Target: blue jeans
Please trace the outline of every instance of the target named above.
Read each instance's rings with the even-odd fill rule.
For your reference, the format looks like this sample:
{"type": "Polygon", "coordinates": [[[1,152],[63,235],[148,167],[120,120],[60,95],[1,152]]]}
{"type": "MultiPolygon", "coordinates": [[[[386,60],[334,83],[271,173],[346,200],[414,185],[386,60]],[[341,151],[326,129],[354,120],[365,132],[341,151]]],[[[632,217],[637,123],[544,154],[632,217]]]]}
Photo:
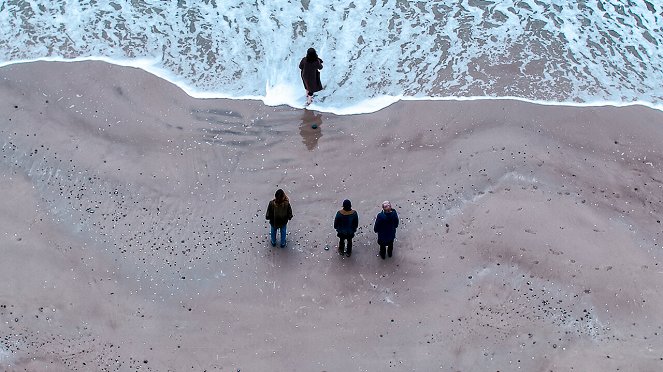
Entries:
{"type": "Polygon", "coordinates": [[[282,248],[285,247],[286,243],[286,235],[287,229],[285,224],[281,227],[276,227],[272,225],[270,225],[271,229],[270,233],[271,243],[272,245],[276,245],[276,238],[277,230],[280,230],[280,245],[282,248]]]}

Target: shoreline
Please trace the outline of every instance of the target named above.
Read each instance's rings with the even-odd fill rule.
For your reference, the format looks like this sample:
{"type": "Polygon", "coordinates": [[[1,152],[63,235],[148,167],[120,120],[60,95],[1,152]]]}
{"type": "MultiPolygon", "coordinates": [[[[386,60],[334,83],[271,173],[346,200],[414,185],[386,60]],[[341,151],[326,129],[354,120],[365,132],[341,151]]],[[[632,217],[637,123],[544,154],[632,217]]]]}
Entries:
{"type": "Polygon", "coordinates": [[[594,107],[546,106],[507,100],[465,101],[401,101],[374,113],[342,116],[242,100],[189,98],[179,87],[141,70],[98,62],[26,64],[0,68],[1,192],[10,196],[0,201],[0,284],[0,320],[8,326],[0,335],[0,365],[9,370],[70,370],[91,368],[117,370],[388,370],[473,370],[478,365],[494,370],[592,369],[655,370],[663,366],[663,289],[660,284],[663,206],[663,112],[643,107],[594,107]],[[295,216],[288,226],[288,246],[284,249],[270,247],[264,209],[278,187],[286,190],[295,216]],[[393,258],[381,261],[372,224],[382,200],[390,200],[401,218],[393,258]],[[360,223],[351,258],[338,257],[332,218],[347,197],[359,214],[360,223]]]}
{"type": "MultiPolygon", "coordinates": [[[[81,57],[72,59],[52,58],[40,58],[0,63],[0,69],[9,66],[44,62],[63,63],[102,62],[121,67],[126,67],[139,69],[176,86],[192,98],[199,99],[224,99],[244,101],[258,101],[265,105],[270,107],[287,106],[294,109],[305,109],[305,98],[284,100],[279,95],[279,91],[284,88],[288,93],[301,87],[269,87],[274,93],[267,92],[265,96],[234,96],[227,94],[201,91],[191,87],[184,83],[171,72],[159,67],[154,67],[158,59],[142,58],[128,61],[118,60],[107,57],[81,57]]],[[[598,100],[593,102],[564,102],[537,100],[514,96],[493,97],[489,96],[471,96],[417,97],[398,95],[400,96],[383,96],[370,98],[354,106],[338,108],[330,107],[320,107],[314,103],[311,108],[317,111],[337,115],[358,115],[375,113],[401,101],[432,101],[454,102],[473,101],[495,101],[506,100],[548,106],[577,107],[585,108],[600,107],[624,107],[641,106],[663,112],[663,103],[659,104],[643,101],[623,102],[598,100]]]]}

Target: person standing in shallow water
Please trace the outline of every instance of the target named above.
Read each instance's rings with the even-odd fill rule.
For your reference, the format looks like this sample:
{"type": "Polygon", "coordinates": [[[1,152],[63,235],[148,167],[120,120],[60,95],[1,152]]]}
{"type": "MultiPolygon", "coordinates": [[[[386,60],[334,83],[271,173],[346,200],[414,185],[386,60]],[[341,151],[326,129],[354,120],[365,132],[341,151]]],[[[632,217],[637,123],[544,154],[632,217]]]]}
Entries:
{"type": "Polygon", "coordinates": [[[286,244],[287,222],[293,218],[292,209],[289,200],[285,193],[282,189],[278,189],[275,194],[275,199],[269,202],[266,214],[266,219],[269,220],[271,229],[270,234],[271,245],[276,246],[276,238],[277,230],[280,230],[280,247],[285,248],[286,244]]]}
{"type": "Polygon", "coordinates": [[[358,225],[358,215],[356,211],[352,209],[351,201],[346,199],[343,203],[343,208],[337,212],[334,221],[334,227],[340,240],[339,241],[338,251],[340,255],[344,255],[350,258],[352,251],[352,240],[357,229],[358,225]],[[346,240],[347,242],[347,249],[346,246],[346,240]]]}
{"type": "Polygon", "coordinates": [[[309,48],[307,51],[307,55],[300,61],[299,66],[303,83],[306,90],[307,100],[307,105],[311,104],[313,98],[313,94],[323,89],[320,77],[320,71],[323,67],[323,61],[318,56],[314,48],[309,48]]]}
{"type": "Polygon", "coordinates": [[[383,210],[376,217],[374,228],[374,230],[378,235],[378,243],[380,247],[380,251],[379,253],[381,258],[385,260],[385,253],[390,257],[392,257],[393,251],[393,244],[395,239],[396,229],[399,224],[399,219],[396,210],[392,209],[391,203],[388,201],[383,201],[382,206],[383,210]]]}

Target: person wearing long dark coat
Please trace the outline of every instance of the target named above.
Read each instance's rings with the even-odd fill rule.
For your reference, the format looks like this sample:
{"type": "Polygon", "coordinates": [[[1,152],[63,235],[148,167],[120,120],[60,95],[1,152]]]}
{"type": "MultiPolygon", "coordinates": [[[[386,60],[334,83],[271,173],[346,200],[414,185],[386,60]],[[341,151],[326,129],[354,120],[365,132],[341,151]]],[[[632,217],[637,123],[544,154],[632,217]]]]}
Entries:
{"type": "Polygon", "coordinates": [[[356,211],[352,209],[351,201],[346,199],[343,203],[343,208],[336,213],[334,221],[334,227],[337,232],[337,236],[339,237],[339,242],[338,251],[340,255],[344,255],[350,258],[352,251],[352,240],[358,227],[358,215],[356,211]],[[347,243],[347,249],[346,246],[346,241],[347,243]]]}
{"type": "Polygon", "coordinates": [[[323,61],[318,56],[314,48],[309,48],[306,57],[302,58],[299,64],[299,67],[301,71],[301,76],[307,95],[307,106],[311,103],[313,98],[313,94],[323,89],[320,77],[320,71],[323,67],[323,61]]]}
{"type": "Polygon", "coordinates": [[[384,201],[382,205],[383,211],[378,214],[375,221],[374,230],[378,235],[378,243],[380,247],[380,251],[379,253],[381,258],[385,260],[385,253],[390,257],[392,257],[393,251],[393,245],[396,233],[396,229],[399,224],[399,218],[396,210],[392,209],[391,203],[388,201],[384,201]]]}

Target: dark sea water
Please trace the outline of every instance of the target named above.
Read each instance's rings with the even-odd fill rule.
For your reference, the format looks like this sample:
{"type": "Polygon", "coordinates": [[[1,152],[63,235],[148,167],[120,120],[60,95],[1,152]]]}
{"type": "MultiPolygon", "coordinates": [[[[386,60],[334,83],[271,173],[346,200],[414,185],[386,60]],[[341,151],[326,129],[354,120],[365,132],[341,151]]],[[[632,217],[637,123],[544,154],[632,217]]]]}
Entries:
{"type": "Polygon", "coordinates": [[[489,1],[475,0],[439,1],[368,0],[334,1],[287,0],[231,1],[211,0],[181,1],[87,0],[5,0],[0,2],[0,65],[36,59],[100,59],[143,68],[178,84],[194,96],[262,99],[269,104],[303,105],[305,99],[297,65],[308,47],[315,47],[324,61],[322,80],[325,87],[315,101],[318,109],[342,113],[374,111],[398,99],[439,99],[473,97],[513,97],[549,103],[622,104],[638,102],[659,108],[663,107],[663,4],[659,1],[632,0],[540,1],[489,1]]]}

